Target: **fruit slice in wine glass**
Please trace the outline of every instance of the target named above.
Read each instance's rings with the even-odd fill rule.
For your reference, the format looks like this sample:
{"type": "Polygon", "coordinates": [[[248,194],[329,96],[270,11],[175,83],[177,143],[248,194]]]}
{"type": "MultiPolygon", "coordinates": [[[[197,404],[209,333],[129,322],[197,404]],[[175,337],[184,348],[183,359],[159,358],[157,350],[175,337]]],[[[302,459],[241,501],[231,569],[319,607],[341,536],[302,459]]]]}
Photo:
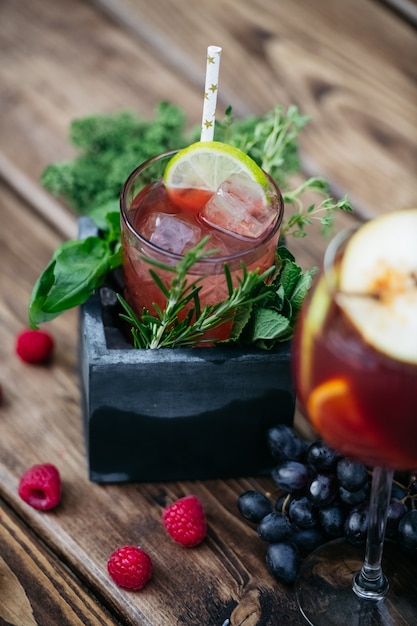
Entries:
{"type": "Polygon", "coordinates": [[[353,324],[368,343],[381,352],[397,360],[417,364],[417,209],[410,209],[387,214],[369,222],[356,232],[348,243],[340,266],[340,292],[338,302],[353,324]]]}

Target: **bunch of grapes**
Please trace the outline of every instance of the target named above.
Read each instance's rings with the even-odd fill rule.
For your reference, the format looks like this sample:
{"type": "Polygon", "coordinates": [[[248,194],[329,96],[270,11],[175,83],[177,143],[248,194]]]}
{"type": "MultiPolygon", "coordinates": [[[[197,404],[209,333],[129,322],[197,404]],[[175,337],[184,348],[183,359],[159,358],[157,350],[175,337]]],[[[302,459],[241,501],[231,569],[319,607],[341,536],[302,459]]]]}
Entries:
{"type": "MultiPolygon", "coordinates": [[[[268,430],[268,447],[277,464],[272,471],[272,478],[279,491],[275,501],[260,491],[246,491],[238,497],[238,509],[243,517],[256,526],[258,537],[266,543],[266,565],[269,572],[281,582],[291,584],[296,580],[303,557],[330,539],[344,538],[353,545],[364,545],[367,537],[371,472],[365,465],[341,455],[322,441],[307,442],[298,436],[293,429],[285,425],[279,425],[268,430]]],[[[396,475],[393,483],[386,528],[386,538],[397,541],[405,552],[417,557],[417,471],[396,475]]]]}

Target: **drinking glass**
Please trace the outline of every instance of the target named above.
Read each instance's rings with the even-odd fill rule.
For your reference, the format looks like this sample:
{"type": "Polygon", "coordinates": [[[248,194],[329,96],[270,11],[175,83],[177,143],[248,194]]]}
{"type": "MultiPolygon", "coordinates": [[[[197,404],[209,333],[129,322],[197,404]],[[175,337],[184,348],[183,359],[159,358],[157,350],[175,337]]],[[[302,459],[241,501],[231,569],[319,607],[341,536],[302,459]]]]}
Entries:
{"type": "MultiPolygon", "coordinates": [[[[123,262],[126,300],[139,316],[144,308],[155,315],[155,305],[161,309],[165,307],[166,297],[153,279],[149,271],[152,267],[150,261],[172,267],[176,266],[187,250],[195,246],[204,236],[209,235],[207,248],[219,250],[216,254],[209,255],[193,265],[187,278],[190,283],[197,280],[200,288],[199,297],[201,307],[207,304],[215,304],[226,299],[228,295],[228,287],[224,272],[224,265],[228,264],[234,288],[242,274],[242,262],[249,272],[258,267],[260,275],[273,265],[283,213],[283,201],[280,191],[272,179],[268,177],[268,185],[265,191],[273,218],[263,234],[255,239],[234,235],[219,228],[214,228],[201,219],[200,213],[207,199],[207,192],[200,190],[188,190],[189,204],[179,207],[172,201],[163,184],[163,175],[168,162],[177,152],[173,151],[150,159],[134,170],[125,183],[121,196],[121,219],[123,262]],[[178,220],[170,222],[160,236],[155,231],[164,216],[178,220]]],[[[213,336],[216,340],[227,339],[230,333],[231,321],[213,330],[213,336]]],[[[156,273],[167,288],[173,277],[172,272],[159,268],[156,273]]]]}
{"type": "Polygon", "coordinates": [[[306,621],[315,626],[402,626],[417,624],[417,564],[395,543],[384,539],[394,470],[412,470],[417,467],[417,365],[400,361],[379,351],[364,340],[342,310],[346,299],[359,295],[342,293],[339,287],[339,269],[344,250],[355,229],[340,232],[327,247],[323,268],[303,308],[296,328],[293,359],[297,393],[301,407],[320,436],[343,455],[353,458],[373,468],[368,523],[368,532],[365,550],[340,539],[324,544],[305,559],[296,586],[298,604],[306,621]]]}

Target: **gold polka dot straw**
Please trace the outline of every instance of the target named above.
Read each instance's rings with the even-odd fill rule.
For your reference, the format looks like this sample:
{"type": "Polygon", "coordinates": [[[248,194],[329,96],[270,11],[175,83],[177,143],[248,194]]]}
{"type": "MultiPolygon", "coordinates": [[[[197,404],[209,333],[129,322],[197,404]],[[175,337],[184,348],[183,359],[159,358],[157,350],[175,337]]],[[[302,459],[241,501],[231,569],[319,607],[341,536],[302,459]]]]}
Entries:
{"type": "Polygon", "coordinates": [[[213,141],[217,98],[219,73],[220,59],[222,49],[217,46],[209,46],[207,49],[206,76],[205,81],[205,88],[201,135],[201,141],[213,141]]]}

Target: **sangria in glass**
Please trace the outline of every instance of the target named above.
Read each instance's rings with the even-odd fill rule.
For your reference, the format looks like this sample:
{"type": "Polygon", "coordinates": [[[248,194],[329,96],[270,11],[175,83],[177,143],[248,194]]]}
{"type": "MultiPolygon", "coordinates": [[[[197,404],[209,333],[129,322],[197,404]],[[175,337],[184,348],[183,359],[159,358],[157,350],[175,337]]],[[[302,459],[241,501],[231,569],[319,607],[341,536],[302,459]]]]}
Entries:
{"type": "Polygon", "coordinates": [[[393,475],[396,470],[414,470],[417,466],[417,210],[411,209],[388,214],[370,221],[358,228],[340,233],[330,244],[325,254],[323,269],[301,313],[296,330],[293,359],[299,404],[314,428],[325,441],[343,455],[359,461],[373,469],[368,521],[368,533],[365,553],[342,540],[332,541],[319,548],[305,560],[296,588],[300,609],[307,622],[314,625],[373,626],[381,625],[404,626],[417,623],[416,563],[397,544],[383,543],[393,475]]]}

